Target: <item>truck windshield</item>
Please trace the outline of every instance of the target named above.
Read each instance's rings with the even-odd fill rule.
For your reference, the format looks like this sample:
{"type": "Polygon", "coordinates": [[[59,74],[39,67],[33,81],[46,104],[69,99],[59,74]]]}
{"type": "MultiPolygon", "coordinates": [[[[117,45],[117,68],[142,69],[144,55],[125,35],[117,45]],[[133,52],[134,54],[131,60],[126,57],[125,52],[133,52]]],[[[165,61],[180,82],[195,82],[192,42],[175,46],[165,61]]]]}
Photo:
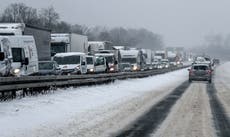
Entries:
{"type": "Polygon", "coordinates": [[[39,70],[52,70],[53,69],[53,65],[55,65],[51,62],[40,62],[39,65],[39,70]]]}
{"type": "Polygon", "coordinates": [[[128,63],[132,64],[137,62],[136,58],[122,58],[122,62],[124,63],[128,63]]]}
{"type": "Polygon", "coordinates": [[[114,61],[113,56],[107,56],[105,57],[107,62],[110,63],[114,63],[114,61]]]}
{"type": "Polygon", "coordinates": [[[86,60],[87,60],[87,64],[93,64],[93,58],[91,57],[87,57],[86,60]]]}
{"type": "Polygon", "coordinates": [[[55,61],[60,65],[75,64],[80,64],[80,56],[66,56],[62,57],[54,57],[54,61],[55,61]]]}

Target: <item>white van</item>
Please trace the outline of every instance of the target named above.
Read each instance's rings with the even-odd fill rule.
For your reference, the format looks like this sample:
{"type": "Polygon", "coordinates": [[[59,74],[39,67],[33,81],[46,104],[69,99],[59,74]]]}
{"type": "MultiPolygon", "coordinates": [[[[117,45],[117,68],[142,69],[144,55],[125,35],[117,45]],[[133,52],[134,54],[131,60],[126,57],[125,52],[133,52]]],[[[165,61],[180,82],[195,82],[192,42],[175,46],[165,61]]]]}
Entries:
{"type": "Polygon", "coordinates": [[[63,74],[86,74],[87,72],[86,56],[85,53],[77,52],[71,52],[67,53],[57,53],[53,58],[53,60],[57,62],[63,72],[63,74]]]}
{"type": "Polygon", "coordinates": [[[38,71],[38,60],[37,51],[35,43],[33,36],[0,36],[0,43],[1,49],[0,47],[1,52],[0,63],[0,72],[2,76],[14,75],[15,76],[28,75],[32,75],[37,73],[38,71]]]}

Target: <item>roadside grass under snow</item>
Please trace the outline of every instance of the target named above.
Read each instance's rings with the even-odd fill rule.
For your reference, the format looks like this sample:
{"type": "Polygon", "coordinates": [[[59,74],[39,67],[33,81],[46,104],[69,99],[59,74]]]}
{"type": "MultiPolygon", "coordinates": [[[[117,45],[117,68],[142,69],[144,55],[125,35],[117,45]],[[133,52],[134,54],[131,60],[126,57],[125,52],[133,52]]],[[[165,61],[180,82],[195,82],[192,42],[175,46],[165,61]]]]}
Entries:
{"type": "Polygon", "coordinates": [[[9,102],[4,102],[0,103],[0,137],[9,136],[18,132],[23,132],[27,130],[34,129],[41,126],[58,123],[64,121],[73,116],[79,115],[87,111],[95,109],[100,109],[100,106],[111,104],[111,106],[115,105],[119,103],[124,100],[140,96],[147,92],[151,91],[151,90],[164,88],[164,86],[170,83],[175,83],[182,82],[187,79],[188,74],[186,69],[182,69],[184,70],[180,70],[164,74],[140,79],[133,79],[118,81],[118,80],[113,83],[108,84],[104,85],[99,85],[87,87],[71,88],[63,89],[59,89],[52,94],[42,95],[13,100],[9,102]]]}

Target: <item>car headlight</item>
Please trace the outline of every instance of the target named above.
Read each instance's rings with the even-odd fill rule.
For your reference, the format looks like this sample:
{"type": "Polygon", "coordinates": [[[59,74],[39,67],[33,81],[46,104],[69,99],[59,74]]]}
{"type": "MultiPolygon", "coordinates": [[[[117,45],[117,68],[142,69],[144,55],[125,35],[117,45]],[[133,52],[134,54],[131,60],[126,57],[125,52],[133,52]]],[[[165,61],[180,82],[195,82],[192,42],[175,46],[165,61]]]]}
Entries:
{"type": "Polygon", "coordinates": [[[114,68],[110,68],[110,71],[114,71],[114,68]]]}
{"type": "Polygon", "coordinates": [[[91,69],[88,71],[93,72],[94,72],[94,69],[91,69]]]}
{"type": "Polygon", "coordinates": [[[133,70],[137,70],[139,68],[137,66],[133,66],[133,70]]]}
{"type": "Polygon", "coordinates": [[[77,70],[80,70],[80,66],[78,66],[74,68],[77,70]]]}
{"type": "Polygon", "coordinates": [[[21,69],[14,69],[13,73],[15,74],[19,74],[20,70],[21,69]]]}

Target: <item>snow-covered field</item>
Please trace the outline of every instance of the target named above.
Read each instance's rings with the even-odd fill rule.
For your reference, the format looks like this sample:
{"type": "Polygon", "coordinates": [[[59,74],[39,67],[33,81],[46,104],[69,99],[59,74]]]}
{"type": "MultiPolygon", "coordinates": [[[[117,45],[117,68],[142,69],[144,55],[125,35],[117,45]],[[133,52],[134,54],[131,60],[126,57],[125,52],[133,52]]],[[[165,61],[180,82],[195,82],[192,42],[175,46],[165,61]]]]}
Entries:
{"type": "Polygon", "coordinates": [[[10,137],[15,136],[19,137],[48,136],[64,136],[62,137],[71,136],[109,136],[113,133],[123,128],[133,120],[145,111],[152,105],[161,99],[169,93],[176,87],[186,80],[188,79],[188,73],[186,69],[141,79],[133,79],[120,81],[116,81],[110,84],[87,87],[60,89],[51,94],[29,97],[8,102],[4,102],[0,103],[0,137],[10,137]]]}

